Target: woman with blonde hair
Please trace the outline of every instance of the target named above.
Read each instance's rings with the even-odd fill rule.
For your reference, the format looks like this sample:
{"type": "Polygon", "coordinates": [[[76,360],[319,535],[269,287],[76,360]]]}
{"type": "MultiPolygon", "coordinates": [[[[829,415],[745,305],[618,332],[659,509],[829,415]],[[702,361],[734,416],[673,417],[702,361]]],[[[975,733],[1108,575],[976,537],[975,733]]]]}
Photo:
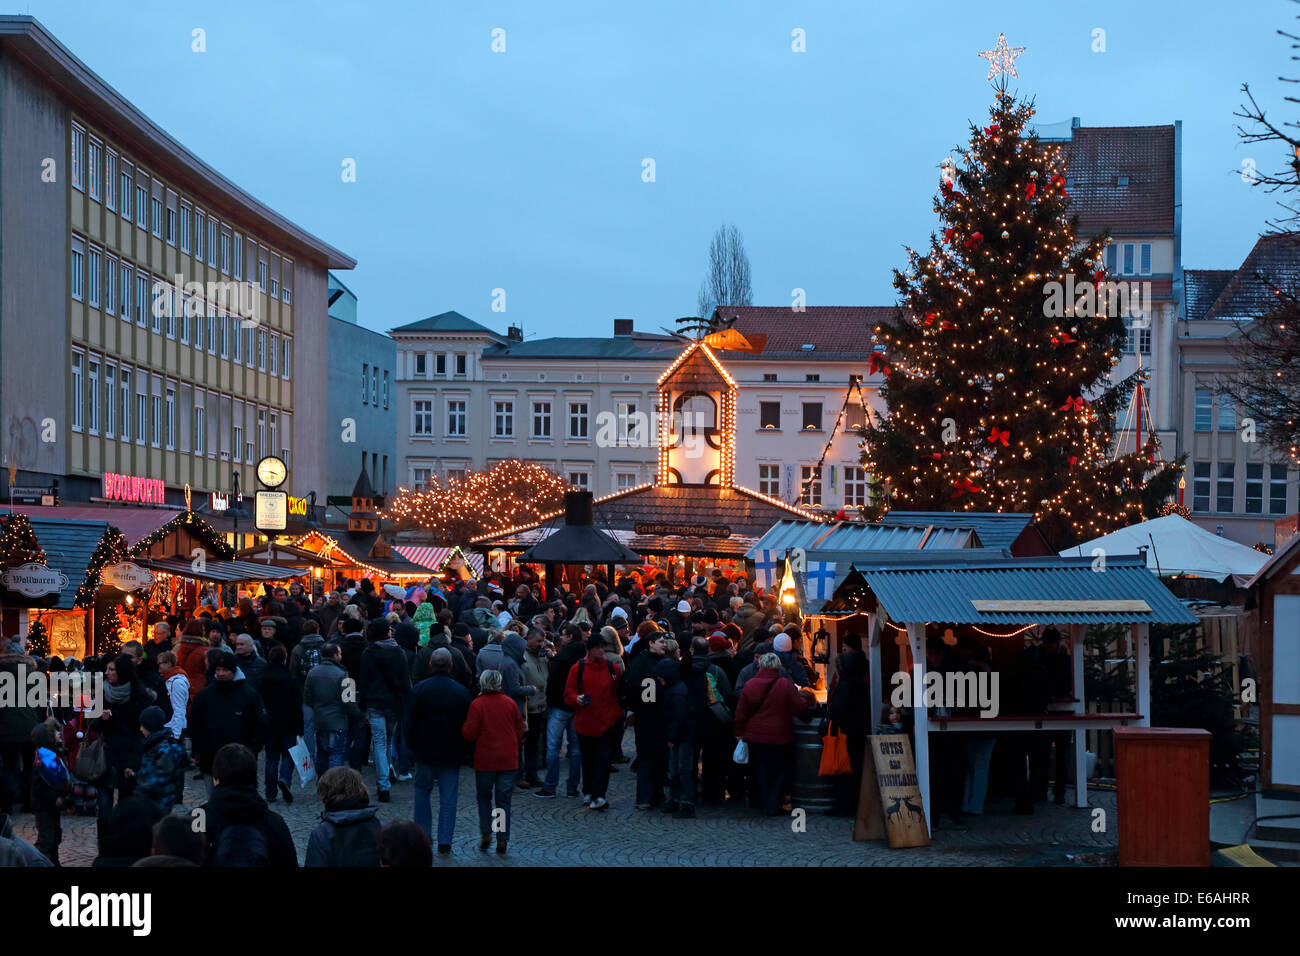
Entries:
{"type": "Polygon", "coordinates": [[[593,623],[585,605],[579,605],[573,615],[570,619],[570,623],[575,624],[584,624],[592,625],[593,623]]]}

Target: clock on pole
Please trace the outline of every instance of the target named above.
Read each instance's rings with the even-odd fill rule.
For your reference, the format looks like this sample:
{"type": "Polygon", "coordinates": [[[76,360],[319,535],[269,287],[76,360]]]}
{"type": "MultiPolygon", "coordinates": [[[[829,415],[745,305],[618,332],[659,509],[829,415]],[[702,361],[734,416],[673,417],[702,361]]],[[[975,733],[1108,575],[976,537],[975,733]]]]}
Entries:
{"type": "Polygon", "coordinates": [[[273,489],[279,487],[285,480],[287,476],[287,467],[282,459],[273,455],[261,458],[256,467],[256,475],[263,486],[273,489]]]}

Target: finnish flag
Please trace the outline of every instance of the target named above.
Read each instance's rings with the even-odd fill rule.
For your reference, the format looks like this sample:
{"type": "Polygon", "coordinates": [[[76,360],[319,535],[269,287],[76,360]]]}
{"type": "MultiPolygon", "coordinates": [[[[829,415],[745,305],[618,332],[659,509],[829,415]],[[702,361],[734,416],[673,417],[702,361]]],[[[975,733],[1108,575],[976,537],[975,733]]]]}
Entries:
{"type": "Polygon", "coordinates": [[[836,562],[814,561],[809,563],[806,571],[810,599],[815,600],[828,601],[832,597],[835,587],[836,562]]]}
{"type": "Polygon", "coordinates": [[[779,585],[778,560],[776,553],[770,550],[762,550],[757,552],[755,559],[755,583],[760,587],[765,589],[774,588],[779,585]]]}

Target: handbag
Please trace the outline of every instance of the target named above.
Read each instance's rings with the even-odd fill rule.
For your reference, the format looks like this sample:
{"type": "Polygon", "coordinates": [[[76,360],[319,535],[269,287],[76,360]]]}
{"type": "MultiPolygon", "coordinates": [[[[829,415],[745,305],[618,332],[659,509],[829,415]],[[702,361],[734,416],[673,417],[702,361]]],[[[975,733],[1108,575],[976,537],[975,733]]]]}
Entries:
{"type": "Polygon", "coordinates": [[[316,777],[316,773],[313,760],[303,738],[298,736],[295,745],[289,748],[288,752],[294,763],[294,768],[299,780],[300,787],[307,787],[316,777]]]}
{"type": "Polygon", "coordinates": [[[853,773],[847,745],[847,736],[839,733],[839,729],[832,721],[829,733],[822,738],[823,745],[818,772],[819,776],[833,776],[853,773]]]}
{"type": "Polygon", "coordinates": [[[705,670],[706,690],[709,712],[721,723],[728,724],[732,722],[732,714],[726,705],[722,694],[719,688],[716,676],[712,671],[705,670]]]}
{"type": "Polygon", "coordinates": [[[106,748],[102,737],[97,735],[88,739],[81,745],[75,762],[74,771],[75,776],[88,783],[94,783],[102,779],[106,774],[108,769],[106,748]]]}

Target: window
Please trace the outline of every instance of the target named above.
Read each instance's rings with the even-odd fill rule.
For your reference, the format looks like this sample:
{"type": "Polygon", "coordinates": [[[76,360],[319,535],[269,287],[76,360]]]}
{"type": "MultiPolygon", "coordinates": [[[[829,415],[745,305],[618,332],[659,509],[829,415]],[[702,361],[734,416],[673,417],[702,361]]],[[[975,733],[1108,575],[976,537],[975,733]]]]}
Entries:
{"type": "Polygon", "coordinates": [[[1193,468],[1193,500],[1192,511],[1200,513],[1207,513],[1210,509],[1210,472],[1211,466],[1209,462],[1195,462],[1193,468]]]}
{"type": "Polygon", "coordinates": [[[114,256],[106,256],[104,271],[104,288],[103,307],[106,314],[111,316],[116,313],[118,306],[118,295],[117,290],[119,270],[119,262],[114,256]]]}
{"type": "Polygon", "coordinates": [[[135,196],[136,218],[136,225],[142,228],[146,227],[148,210],[148,202],[149,198],[147,186],[141,183],[137,183],[135,196]]]}
{"type": "Polygon", "coordinates": [[[774,498],[780,498],[780,464],[759,464],[758,469],[759,492],[774,498]]]}
{"type": "Polygon", "coordinates": [[[1211,432],[1212,414],[1212,390],[1197,388],[1194,393],[1194,431],[1199,432],[1211,432]]]}
{"type": "Polygon", "coordinates": [[[1233,512],[1235,462],[1218,462],[1218,476],[1216,486],[1216,501],[1215,510],[1219,512],[1233,512]]]}
{"type": "Polygon", "coordinates": [[[584,440],[588,438],[588,402],[569,402],[568,407],[568,438],[575,440],[584,440]]]}
{"type": "Polygon", "coordinates": [[[206,228],[204,215],[202,211],[196,209],[194,215],[194,225],[193,248],[195,259],[202,262],[204,255],[204,239],[206,228]]]}
{"type": "Polygon", "coordinates": [[[820,382],[820,373],[808,373],[805,377],[805,382],[820,382]]]}
{"type": "Polygon", "coordinates": [[[1263,502],[1263,465],[1248,463],[1246,467],[1245,508],[1245,514],[1262,514],[1263,502]]]}
{"type": "MultiPolygon", "coordinates": [[[[382,406],[386,411],[389,406],[389,373],[386,369],[382,374],[382,406]]],[[[286,376],[287,378],[287,357],[284,365],[286,376]]],[[[287,351],[287,340],[285,340],[285,346],[287,351]]]]}
{"type": "Polygon", "coordinates": [[[257,367],[259,371],[266,371],[267,365],[267,357],[266,353],[267,335],[265,330],[258,329],[257,332],[257,346],[258,350],[257,359],[257,367]]]}
{"type": "Polygon", "coordinates": [[[763,373],[763,382],[776,382],[778,379],[777,373],[763,373]]]}
{"type": "Polygon", "coordinates": [[[537,439],[548,439],[552,438],[551,426],[552,404],[548,401],[533,401],[532,406],[532,426],[531,437],[537,439]]]}
{"type": "Polygon", "coordinates": [[[462,353],[455,354],[455,376],[465,376],[467,373],[467,356],[462,353]]]}
{"type": "Polygon", "coordinates": [[[99,372],[100,364],[98,360],[91,357],[88,361],[88,370],[87,391],[89,399],[87,421],[88,431],[92,434],[98,434],[99,428],[99,411],[100,407],[99,384],[99,372]]]}
{"type": "Polygon", "coordinates": [[[577,471],[575,472],[568,472],[567,477],[569,483],[579,490],[585,491],[589,490],[589,474],[584,471],[577,471]]]}
{"type": "Polygon", "coordinates": [[[425,353],[415,353],[415,370],[414,375],[418,378],[423,378],[427,377],[427,365],[425,353]]]}
{"type": "Polygon", "coordinates": [[[1269,493],[1269,514],[1285,514],[1287,509],[1287,465],[1272,464],[1270,468],[1269,493]]]}
{"type": "Polygon", "coordinates": [[[217,354],[218,348],[218,319],[215,309],[215,305],[209,303],[209,314],[207,318],[207,351],[213,355],[217,354]]]}
{"type": "Polygon", "coordinates": [[[293,265],[292,261],[285,259],[282,264],[281,299],[284,304],[291,304],[292,292],[292,275],[293,265]]]}
{"type": "Polygon", "coordinates": [[[635,486],[637,482],[637,474],[628,472],[619,472],[615,474],[615,484],[616,490],[621,491],[629,489],[635,486]]]}
{"type": "Polygon", "coordinates": [[[766,429],[780,429],[780,401],[763,401],[759,403],[760,417],[760,427],[766,429]]]}
{"type": "Polygon", "coordinates": [[[156,448],[161,447],[162,441],[162,417],[161,396],[155,394],[150,396],[150,437],[151,445],[156,448]]]}
{"type": "Polygon", "coordinates": [[[126,368],[121,368],[119,378],[120,412],[121,420],[120,436],[123,441],[129,441],[131,437],[132,377],[131,371],[126,368]]]}
{"type": "Polygon", "coordinates": [[[867,491],[868,487],[866,471],[863,467],[846,465],[843,469],[844,506],[865,506],[867,502],[867,491]]]}
{"type": "Polygon", "coordinates": [[[1134,354],[1135,348],[1139,350],[1141,354],[1149,355],[1151,351],[1151,335],[1150,320],[1145,316],[1139,317],[1126,314],[1123,319],[1127,332],[1127,337],[1125,348],[1126,354],[1134,354]]]}
{"type": "Polygon", "coordinates": [[[176,245],[176,211],[170,207],[166,209],[165,217],[166,242],[170,245],[176,245]]]}
{"type": "Polygon", "coordinates": [[[207,235],[206,239],[207,247],[208,264],[213,267],[217,267],[217,254],[218,250],[217,235],[217,222],[212,218],[207,219],[207,235]]]}
{"type": "Polygon", "coordinates": [[[625,446],[637,446],[641,439],[639,421],[637,417],[637,405],[633,402],[621,402],[616,405],[618,445],[625,446]]]}
{"type": "Polygon", "coordinates": [[[466,475],[466,471],[462,468],[448,468],[445,472],[446,478],[449,483],[454,482],[464,482],[466,475]]]}
{"type": "Polygon", "coordinates": [[[142,273],[136,273],[135,315],[137,327],[146,327],[146,314],[148,310],[149,296],[149,281],[147,276],[142,273]]]}
{"type": "Polygon", "coordinates": [[[233,274],[235,279],[242,279],[243,275],[243,248],[244,250],[243,237],[239,234],[234,232],[233,239],[233,274]]]}
{"type": "Polygon", "coordinates": [[[166,313],[166,317],[165,322],[167,338],[176,339],[176,314],[177,290],[168,285],[165,289],[166,313]]]}
{"type": "MultiPolygon", "coordinates": [[[[142,446],[145,442],[145,434],[147,418],[148,398],[143,392],[138,392],[136,396],[136,421],[135,425],[136,443],[142,446]]],[[[141,375],[139,388],[144,388],[145,377],[141,375]]]]}
{"type": "Polygon", "coordinates": [[[166,447],[170,450],[175,448],[177,443],[176,398],[176,390],[172,387],[167,387],[166,392],[166,447]]]}
{"type": "Polygon", "coordinates": [[[119,175],[119,195],[118,199],[120,214],[123,219],[130,220],[132,215],[132,206],[134,167],[126,161],[122,161],[121,169],[119,175]]]}
{"type": "Polygon", "coordinates": [[[412,406],[412,434],[421,437],[432,437],[432,413],[433,404],[431,400],[415,399],[412,406]]]}
{"type": "Polygon", "coordinates": [[[363,362],[361,380],[361,396],[363,405],[368,404],[368,396],[369,364],[363,362]]]}
{"type": "Polygon", "coordinates": [[[115,411],[118,398],[116,388],[116,368],[111,365],[106,365],[104,371],[104,434],[111,439],[116,435],[116,416],[115,411]]]}
{"type": "Polygon", "coordinates": [[[191,251],[191,209],[189,206],[182,204],[179,213],[179,235],[180,251],[187,253],[191,251]]]}
{"type": "Polygon", "coordinates": [[[1142,243],[1139,247],[1139,271],[1142,276],[1150,275],[1152,271],[1152,245],[1149,243],[1142,243]]]}
{"type": "Polygon", "coordinates": [[[205,407],[196,404],[194,411],[194,453],[198,455],[206,454],[205,407]]]}
{"type": "Polygon", "coordinates": [[[244,442],[244,450],[245,462],[252,465],[254,462],[253,456],[254,452],[254,447],[253,442],[251,440],[244,442]]]}
{"type": "Polygon", "coordinates": [[[1134,244],[1130,243],[1126,243],[1122,245],[1122,273],[1125,275],[1133,275],[1135,271],[1135,259],[1134,261],[1135,249],[1134,244]]]}
{"type": "Polygon", "coordinates": [[[267,292],[267,261],[259,259],[257,267],[257,280],[259,291],[263,293],[267,292]]]}
{"type": "Polygon", "coordinates": [[[806,466],[801,466],[801,484],[800,503],[808,507],[820,507],[821,503],[822,479],[820,466],[806,466]]]}
{"type": "Polygon", "coordinates": [[[157,197],[152,197],[150,202],[152,231],[154,236],[161,238],[163,234],[163,217],[162,212],[163,208],[161,199],[157,197]]]}
{"type": "Polygon", "coordinates": [[[411,472],[412,476],[412,490],[420,493],[428,489],[432,473],[430,468],[414,467],[411,472]]]}
{"type": "MultiPolygon", "coordinates": [[[[278,268],[277,271],[272,273],[270,280],[269,297],[272,299],[278,298],[279,293],[278,272],[278,268]]],[[[277,267],[278,267],[278,259],[277,261],[277,267]]]]}
{"type": "Polygon", "coordinates": [[[162,313],[166,311],[166,287],[159,281],[155,280],[152,285],[152,292],[150,308],[151,328],[153,332],[162,333],[162,313]]]}
{"type": "Polygon", "coordinates": [[[231,238],[229,233],[223,231],[220,236],[220,269],[223,274],[230,274],[230,248],[231,238]]]}
{"type": "Polygon", "coordinates": [[[445,377],[447,373],[446,355],[441,353],[434,355],[434,364],[435,362],[434,373],[436,377],[445,377]]]}
{"type": "Polygon", "coordinates": [[[229,347],[230,339],[231,319],[228,314],[221,314],[219,321],[219,339],[221,358],[229,358],[229,347]]]}
{"type": "MultiPolygon", "coordinates": [[[[282,379],[289,380],[291,377],[291,344],[289,338],[285,337],[281,341],[281,375],[282,379]]],[[[388,371],[384,372],[384,408],[388,409],[388,371]]]]}
{"type": "Polygon", "coordinates": [[[868,423],[868,412],[866,403],[850,401],[847,405],[845,411],[845,430],[854,431],[865,428],[868,423]]]}
{"type": "Polygon", "coordinates": [[[269,361],[268,372],[273,377],[278,374],[279,338],[278,333],[271,333],[269,337],[269,346],[268,355],[269,361]]]}
{"type": "Polygon", "coordinates": [[[253,368],[255,364],[256,355],[255,336],[255,330],[250,326],[246,331],[245,353],[246,367],[253,368]]]}
{"type": "Polygon", "coordinates": [[[119,267],[119,275],[118,290],[120,307],[119,311],[122,318],[130,322],[131,315],[131,295],[134,274],[131,265],[122,262],[119,267]]]}
{"type": "Polygon", "coordinates": [[[805,430],[822,430],[823,426],[822,402],[804,402],[802,405],[802,428],[805,430]]]}
{"type": "Polygon", "coordinates": [[[502,438],[513,437],[513,401],[495,401],[494,406],[494,428],[493,437],[502,438]]]}
{"type": "Polygon", "coordinates": [[[71,245],[70,279],[71,285],[70,289],[72,298],[79,301],[83,299],[84,295],[85,244],[82,240],[74,238],[71,245]]]}
{"type": "Polygon", "coordinates": [[[116,210],[116,199],[118,184],[118,155],[110,149],[106,155],[106,159],[104,171],[104,201],[107,209],[116,210]]]}
{"type": "MultiPolygon", "coordinates": [[[[371,366],[370,383],[371,388],[370,395],[370,402],[372,406],[377,406],[378,402],[378,368],[371,366]]],[[[274,373],[274,367],[271,372],[274,373]]]]}
{"type": "Polygon", "coordinates": [[[449,401],[447,405],[448,413],[448,422],[447,435],[455,437],[466,437],[466,402],[462,400],[449,401]]]}
{"type": "Polygon", "coordinates": [[[257,430],[256,434],[257,450],[257,460],[259,461],[266,456],[267,452],[266,437],[266,410],[259,409],[257,412],[257,430]]]}
{"type": "Polygon", "coordinates": [[[88,267],[87,284],[88,301],[91,306],[97,307],[100,303],[100,291],[102,278],[101,274],[103,257],[101,250],[91,245],[88,252],[87,263],[88,267]]]}
{"type": "MultiPolygon", "coordinates": [[[[237,463],[241,461],[244,446],[243,437],[243,429],[242,422],[233,425],[232,430],[232,460],[237,463]]],[[[238,412],[242,417],[242,409],[238,412]]]]}
{"type": "Polygon", "coordinates": [[[72,184],[74,188],[80,191],[84,191],[84,157],[86,138],[85,130],[74,124],[72,128],[71,143],[71,156],[72,184]]]}
{"type": "Polygon", "coordinates": [[[90,198],[97,201],[101,200],[102,196],[101,190],[102,158],[103,147],[101,143],[91,138],[89,142],[86,171],[87,180],[90,198]]]}
{"type": "Polygon", "coordinates": [[[71,376],[72,380],[72,430],[81,431],[83,426],[82,421],[83,397],[83,367],[84,355],[74,352],[72,356],[71,376]]]}
{"type": "Polygon", "coordinates": [[[1230,395],[1221,393],[1218,397],[1218,420],[1217,429],[1221,432],[1234,432],[1236,428],[1234,398],[1230,395]]]}
{"type": "Polygon", "coordinates": [[[269,413],[268,454],[273,452],[279,447],[278,438],[278,415],[275,413],[269,413]]]}

